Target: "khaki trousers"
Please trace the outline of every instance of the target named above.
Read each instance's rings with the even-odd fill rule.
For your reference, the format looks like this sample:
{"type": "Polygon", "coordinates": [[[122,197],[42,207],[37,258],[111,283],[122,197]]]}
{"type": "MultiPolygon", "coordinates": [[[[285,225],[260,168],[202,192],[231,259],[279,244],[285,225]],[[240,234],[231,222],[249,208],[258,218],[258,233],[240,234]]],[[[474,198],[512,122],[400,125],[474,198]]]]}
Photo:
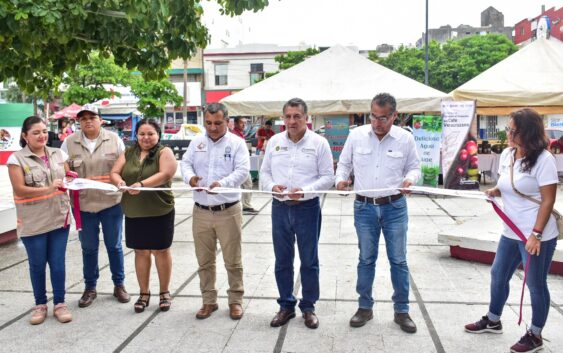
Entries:
{"type": "MultiPolygon", "coordinates": [[[[252,197],[252,193],[242,193],[241,200],[243,208],[244,209],[249,208],[253,208],[252,204],[251,203],[252,197]]],[[[246,180],[241,184],[241,188],[244,189],[252,190],[253,189],[253,185],[251,175],[249,174],[246,180]]]]}
{"type": "Polygon", "coordinates": [[[229,289],[227,291],[229,304],[241,304],[244,292],[243,281],[243,272],[241,252],[242,215],[241,203],[237,204],[223,211],[211,211],[200,208],[194,205],[193,214],[193,226],[192,226],[196,255],[199,267],[198,271],[200,282],[200,289],[202,293],[203,304],[215,304],[217,300],[216,277],[216,265],[217,239],[221,247],[224,261],[228,276],[229,289]]]}

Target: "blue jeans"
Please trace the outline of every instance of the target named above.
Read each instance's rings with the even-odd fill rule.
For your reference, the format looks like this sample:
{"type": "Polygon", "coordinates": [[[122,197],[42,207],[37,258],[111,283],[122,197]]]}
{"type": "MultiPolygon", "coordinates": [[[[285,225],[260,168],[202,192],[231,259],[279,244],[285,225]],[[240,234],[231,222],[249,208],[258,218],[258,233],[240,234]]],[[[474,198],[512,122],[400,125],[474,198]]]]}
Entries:
{"type": "Polygon", "coordinates": [[[54,298],[54,304],[64,303],[65,299],[65,257],[69,231],[69,227],[64,228],[59,228],[39,235],[22,237],[21,239],[26,249],[28,257],[32,286],[36,305],[47,304],[46,287],[46,265],[49,264],[50,274],[54,298]]]}
{"type": "Polygon", "coordinates": [[[319,273],[318,244],[322,219],[319,198],[315,198],[291,206],[274,199],[272,205],[272,230],[275,259],[275,274],[279,295],[278,303],[282,309],[294,310],[297,300],[293,294],[294,288],[294,270],[293,266],[295,254],[295,241],[296,239],[301,263],[300,271],[303,297],[298,305],[302,312],[313,311],[315,303],[319,298],[319,273]]]}
{"type": "Polygon", "coordinates": [[[409,272],[406,254],[408,219],[407,203],[405,196],[397,200],[384,205],[375,205],[358,201],[354,201],[354,219],[360,253],[357,269],[358,276],[356,290],[359,295],[359,307],[365,309],[371,309],[374,304],[372,292],[375,275],[375,266],[378,255],[378,247],[381,230],[384,234],[387,255],[390,263],[390,269],[391,279],[394,291],[392,298],[394,305],[395,313],[407,313],[409,309],[409,272]]]}
{"type": "Polygon", "coordinates": [[[122,232],[123,212],[120,204],[113,206],[96,213],[86,212],[80,212],[82,220],[82,229],[79,233],[79,238],[81,243],[83,259],[83,273],[86,289],[95,289],[99,276],[98,257],[100,224],[101,222],[104,242],[108,255],[112,279],[115,286],[123,285],[125,276],[124,271],[124,260],[122,248],[122,232]]]}
{"type": "MultiPolygon", "coordinates": [[[[524,243],[520,240],[516,240],[501,236],[494,261],[491,270],[491,286],[490,290],[491,300],[488,313],[489,319],[495,321],[499,320],[508,297],[510,288],[509,282],[513,274],[521,263],[525,265],[528,255],[525,249],[524,243]]],[[[548,241],[542,242],[539,256],[532,255],[526,280],[530,295],[532,310],[532,324],[530,328],[535,334],[539,334],[546,323],[550,305],[550,295],[547,284],[547,277],[557,242],[556,238],[548,241]]]]}

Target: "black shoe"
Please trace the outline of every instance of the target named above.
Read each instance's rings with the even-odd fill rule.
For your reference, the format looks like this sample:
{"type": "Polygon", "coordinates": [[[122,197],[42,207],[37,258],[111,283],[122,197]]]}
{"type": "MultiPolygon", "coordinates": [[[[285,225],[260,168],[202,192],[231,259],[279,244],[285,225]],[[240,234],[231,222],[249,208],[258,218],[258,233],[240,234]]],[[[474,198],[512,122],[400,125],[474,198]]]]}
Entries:
{"type": "Polygon", "coordinates": [[[398,324],[403,331],[409,333],[415,333],[417,330],[416,324],[413,322],[408,313],[395,313],[394,316],[394,322],[398,324]]]}
{"type": "Polygon", "coordinates": [[[254,208],[249,207],[251,208],[243,208],[243,214],[246,215],[254,215],[258,213],[259,213],[259,211],[254,209],[254,208]]]}
{"type": "Polygon", "coordinates": [[[373,318],[373,310],[371,309],[367,309],[359,308],[350,321],[350,326],[353,327],[360,327],[364,326],[367,322],[373,318]]]}

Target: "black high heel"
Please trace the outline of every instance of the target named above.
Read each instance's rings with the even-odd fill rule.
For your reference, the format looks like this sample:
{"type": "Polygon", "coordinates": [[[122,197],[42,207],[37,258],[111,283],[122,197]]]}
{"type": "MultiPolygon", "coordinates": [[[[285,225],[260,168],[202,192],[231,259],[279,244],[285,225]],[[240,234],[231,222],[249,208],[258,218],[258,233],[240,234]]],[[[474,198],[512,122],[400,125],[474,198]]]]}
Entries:
{"type": "Polygon", "coordinates": [[[171,299],[170,292],[168,291],[164,292],[161,292],[160,294],[160,298],[159,307],[161,311],[167,311],[170,309],[171,303],[172,297],[171,299]]]}
{"type": "Polygon", "coordinates": [[[134,305],[135,312],[138,313],[142,313],[145,309],[145,308],[149,306],[150,300],[150,292],[148,293],[140,293],[140,295],[138,299],[134,305]],[[143,297],[147,297],[144,300],[143,297]]]}

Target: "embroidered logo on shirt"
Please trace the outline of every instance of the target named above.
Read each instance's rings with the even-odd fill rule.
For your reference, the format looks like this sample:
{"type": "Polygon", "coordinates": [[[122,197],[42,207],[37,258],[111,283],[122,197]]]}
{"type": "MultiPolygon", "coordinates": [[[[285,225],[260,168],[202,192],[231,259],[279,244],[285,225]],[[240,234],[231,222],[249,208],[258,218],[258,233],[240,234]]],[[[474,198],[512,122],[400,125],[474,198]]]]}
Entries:
{"type": "Polygon", "coordinates": [[[201,150],[205,148],[205,144],[202,142],[196,147],[200,150],[201,150]]]}
{"type": "Polygon", "coordinates": [[[225,154],[230,154],[231,152],[231,148],[232,147],[228,146],[226,147],[225,148],[225,154]]]}
{"type": "Polygon", "coordinates": [[[314,154],[316,151],[315,149],[311,148],[303,148],[300,150],[304,153],[310,154],[314,154]]]}
{"type": "Polygon", "coordinates": [[[288,147],[283,146],[279,146],[279,145],[275,147],[275,151],[288,151],[288,147]]]}

